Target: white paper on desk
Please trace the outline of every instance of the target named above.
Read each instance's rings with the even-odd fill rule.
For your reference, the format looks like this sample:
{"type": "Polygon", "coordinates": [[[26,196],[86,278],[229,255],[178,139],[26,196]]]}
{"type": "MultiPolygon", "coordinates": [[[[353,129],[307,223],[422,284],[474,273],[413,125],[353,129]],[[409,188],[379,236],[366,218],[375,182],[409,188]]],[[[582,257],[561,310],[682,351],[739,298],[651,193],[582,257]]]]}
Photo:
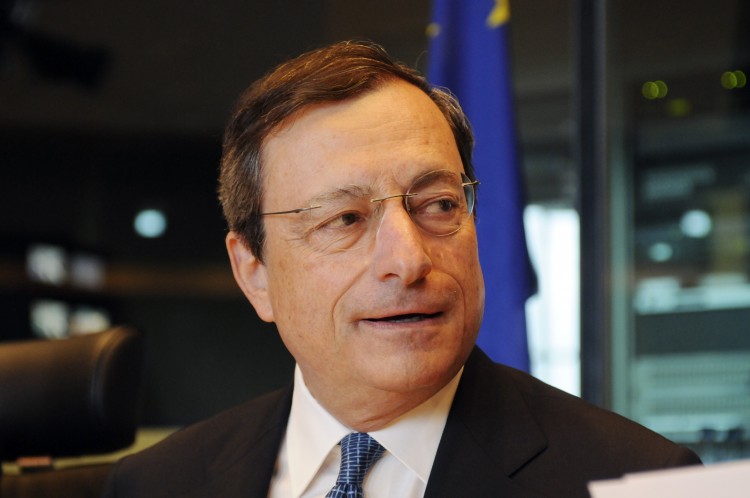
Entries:
{"type": "Polygon", "coordinates": [[[621,479],[593,482],[589,484],[589,490],[593,498],[662,498],[666,496],[684,498],[750,498],[750,460],[730,462],[705,466],[697,466],[627,475],[621,479]]]}

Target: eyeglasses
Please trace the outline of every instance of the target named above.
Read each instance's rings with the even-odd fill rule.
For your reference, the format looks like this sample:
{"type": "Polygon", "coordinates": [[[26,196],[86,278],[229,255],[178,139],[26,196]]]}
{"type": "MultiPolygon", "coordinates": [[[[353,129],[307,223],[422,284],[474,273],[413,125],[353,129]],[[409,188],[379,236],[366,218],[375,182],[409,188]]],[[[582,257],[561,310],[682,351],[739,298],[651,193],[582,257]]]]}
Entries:
{"type": "Polygon", "coordinates": [[[337,190],[319,200],[319,204],[288,210],[262,213],[263,216],[298,214],[304,236],[315,249],[323,251],[347,250],[353,247],[369,233],[382,214],[382,203],[388,199],[401,198],[403,206],[416,226],[429,235],[441,237],[455,234],[472,214],[475,202],[475,186],[480,182],[471,180],[463,173],[459,175],[449,170],[435,170],[418,177],[406,192],[373,199],[366,197],[364,189],[357,187],[348,187],[337,190]]]}

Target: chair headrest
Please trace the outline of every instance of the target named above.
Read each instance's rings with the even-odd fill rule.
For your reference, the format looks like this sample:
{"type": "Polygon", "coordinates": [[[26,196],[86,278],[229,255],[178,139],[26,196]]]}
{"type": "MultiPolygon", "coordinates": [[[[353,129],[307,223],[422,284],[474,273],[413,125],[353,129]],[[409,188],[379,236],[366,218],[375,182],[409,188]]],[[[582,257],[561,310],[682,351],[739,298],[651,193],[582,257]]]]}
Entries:
{"type": "Polygon", "coordinates": [[[22,456],[48,455],[58,457],[111,452],[129,446],[135,437],[137,404],[140,389],[143,346],[143,337],[132,328],[118,327],[100,333],[60,340],[38,340],[0,343],[0,460],[14,460],[22,456]]]}

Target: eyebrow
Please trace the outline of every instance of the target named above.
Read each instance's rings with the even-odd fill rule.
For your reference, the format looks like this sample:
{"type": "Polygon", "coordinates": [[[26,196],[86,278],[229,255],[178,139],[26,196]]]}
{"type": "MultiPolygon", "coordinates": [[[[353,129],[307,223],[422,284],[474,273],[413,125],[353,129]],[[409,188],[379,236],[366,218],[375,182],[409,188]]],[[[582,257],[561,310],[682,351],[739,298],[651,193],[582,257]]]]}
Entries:
{"type": "Polygon", "coordinates": [[[445,169],[440,169],[436,170],[428,171],[412,179],[412,186],[419,180],[429,175],[430,178],[446,178],[453,179],[460,178],[460,174],[456,174],[455,172],[445,169]]]}
{"type": "Polygon", "coordinates": [[[313,205],[324,204],[330,202],[339,201],[343,199],[356,199],[365,197],[371,194],[371,189],[356,185],[347,185],[349,186],[340,187],[330,191],[324,192],[315,196],[308,201],[308,205],[312,206],[313,205]]]}
{"type": "MultiPolygon", "coordinates": [[[[323,192],[309,199],[306,204],[308,206],[316,206],[327,203],[340,201],[344,199],[359,199],[374,195],[372,188],[353,184],[336,188],[332,190],[323,192]]],[[[429,170],[415,174],[410,180],[410,185],[414,186],[414,183],[422,177],[428,174],[433,174],[433,178],[438,178],[442,177],[449,178],[454,178],[457,176],[455,172],[445,169],[439,169],[435,170],[429,170]]]]}

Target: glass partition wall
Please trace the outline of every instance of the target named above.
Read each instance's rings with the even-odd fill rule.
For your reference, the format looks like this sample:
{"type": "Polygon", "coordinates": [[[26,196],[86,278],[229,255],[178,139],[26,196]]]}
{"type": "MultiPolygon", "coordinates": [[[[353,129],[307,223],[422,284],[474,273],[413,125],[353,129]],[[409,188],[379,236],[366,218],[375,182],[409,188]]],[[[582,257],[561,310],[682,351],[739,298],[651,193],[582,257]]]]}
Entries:
{"type": "MultiPolygon", "coordinates": [[[[612,335],[602,342],[611,360],[605,369],[612,408],[675,440],[693,446],[706,462],[750,457],[750,149],[750,29],[750,4],[740,0],[647,2],[643,1],[610,0],[600,12],[603,23],[603,106],[598,111],[606,123],[605,167],[608,193],[601,206],[607,214],[603,246],[608,260],[606,275],[595,276],[606,291],[607,320],[612,335]]],[[[583,213],[581,217],[591,223],[592,215],[583,213]]]]}

